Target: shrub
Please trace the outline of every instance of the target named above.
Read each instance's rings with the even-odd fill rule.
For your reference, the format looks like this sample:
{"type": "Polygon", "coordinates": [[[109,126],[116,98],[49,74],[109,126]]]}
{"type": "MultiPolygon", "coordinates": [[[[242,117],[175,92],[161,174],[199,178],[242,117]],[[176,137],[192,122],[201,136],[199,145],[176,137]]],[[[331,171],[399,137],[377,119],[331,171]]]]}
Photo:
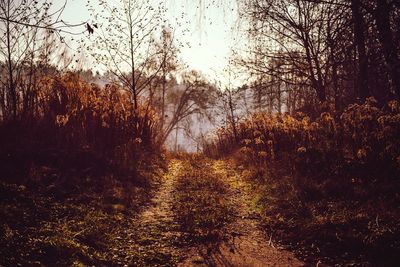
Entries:
{"type": "Polygon", "coordinates": [[[32,170],[36,170],[42,166],[60,170],[57,177],[62,180],[69,180],[68,173],[77,178],[84,178],[91,175],[98,176],[107,172],[123,171],[121,177],[135,176],[143,161],[149,158],[148,154],[158,150],[153,141],[155,136],[154,130],[155,114],[150,108],[140,107],[135,109],[132,103],[130,94],[117,85],[111,83],[102,88],[94,84],[90,84],[80,79],[76,73],[67,73],[62,75],[51,76],[44,76],[39,79],[35,87],[39,89],[35,93],[35,109],[13,121],[6,121],[0,122],[0,145],[3,149],[0,153],[3,179],[7,179],[15,181],[29,179],[32,170]]]}
{"type": "Polygon", "coordinates": [[[340,116],[336,116],[332,113],[325,112],[313,119],[301,113],[293,114],[282,114],[256,113],[240,122],[237,128],[239,139],[237,143],[233,137],[233,132],[229,127],[219,129],[214,140],[209,140],[204,146],[204,152],[210,156],[218,156],[230,154],[236,150],[240,151],[240,160],[244,163],[248,163],[259,166],[263,166],[278,159],[286,158],[299,175],[323,179],[327,177],[348,175],[350,180],[355,178],[371,181],[399,177],[400,169],[400,118],[400,109],[398,101],[392,101],[386,106],[379,108],[374,98],[368,98],[364,104],[354,104],[347,107],[340,116]]]}

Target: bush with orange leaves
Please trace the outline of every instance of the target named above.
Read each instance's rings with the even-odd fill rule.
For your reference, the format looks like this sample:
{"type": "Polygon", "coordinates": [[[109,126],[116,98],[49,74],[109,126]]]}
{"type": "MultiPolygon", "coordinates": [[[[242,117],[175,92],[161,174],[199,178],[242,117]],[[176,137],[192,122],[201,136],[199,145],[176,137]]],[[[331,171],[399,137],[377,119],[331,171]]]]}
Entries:
{"type": "Polygon", "coordinates": [[[13,168],[26,169],[20,174],[26,176],[34,158],[43,160],[40,164],[50,164],[74,157],[77,164],[71,164],[70,168],[75,168],[89,157],[100,159],[93,168],[101,169],[107,166],[119,168],[124,168],[133,175],[147,154],[158,149],[153,141],[155,136],[154,127],[155,115],[150,107],[141,107],[134,109],[129,92],[114,84],[110,84],[102,88],[94,84],[90,84],[80,79],[78,75],[73,72],[53,77],[43,77],[38,81],[34,109],[30,114],[17,121],[0,124],[0,132],[5,153],[10,154],[9,160],[13,168]],[[50,159],[53,154],[58,155],[56,159],[50,159]],[[24,156],[19,152],[24,150],[24,156]]]}
{"type": "Polygon", "coordinates": [[[294,115],[284,114],[255,113],[240,122],[238,128],[239,143],[235,141],[231,128],[222,128],[218,130],[215,139],[209,141],[204,146],[205,153],[211,156],[227,155],[239,150],[240,160],[245,163],[261,165],[283,158],[287,159],[294,170],[305,176],[317,177],[326,177],[344,175],[363,179],[376,180],[398,177],[400,170],[400,106],[398,101],[393,100],[383,107],[379,107],[377,103],[373,98],[368,98],[364,104],[354,104],[347,107],[340,116],[335,116],[328,112],[323,112],[318,118],[312,119],[301,112],[294,115]]]}
{"type": "Polygon", "coordinates": [[[313,118],[301,113],[292,115],[281,114],[256,113],[241,121],[237,127],[238,141],[234,138],[232,129],[228,128],[219,129],[215,138],[204,145],[204,152],[211,156],[230,156],[238,165],[238,170],[251,187],[254,201],[259,210],[266,233],[305,257],[311,262],[324,258],[328,264],[344,266],[349,263],[353,264],[377,266],[395,266],[399,260],[397,256],[400,250],[398,242],[400,234],[399,226],[400,214],[398,210],[400,182],[400,109],[399,101],[390,101],[384,106],[379,106],[375,100],[371,98],[361,104],[349,105],[341,114],[326,111],[313,118]]]}
{"type": "Polygon", "coordinates": [[[62,142],[69,145],[93,148],[108,152],[114,149],[118,146],[122,146],[129,143],[136,146],[145,146],[150,149],[153,144],[154,133],[153,129],[154,123],[154,114],[151,109],[140,106],[136,111],[131,103],[130,94],[116,85],[108,84],[105,88],[101,88],[94,84],[89,84],[79,79],[77,75],[71,73],[60,77],[44,78],[40,81],[42,90],[39,99],[41,103],[38,115],[47,123],[56,126],[61,134],[62,142]]]}

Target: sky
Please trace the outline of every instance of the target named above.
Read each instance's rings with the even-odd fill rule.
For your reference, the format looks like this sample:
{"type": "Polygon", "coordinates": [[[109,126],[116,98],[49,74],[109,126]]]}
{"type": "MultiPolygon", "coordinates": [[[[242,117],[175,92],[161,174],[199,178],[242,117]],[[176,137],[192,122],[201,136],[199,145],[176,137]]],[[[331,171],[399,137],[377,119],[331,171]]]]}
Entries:
{"type": "MultiPolygon", "coordinates": [[[[238,15],[237,0],[162,0],[167,9],[166,17],[175,29],[175,36],[183,45],[180,56],[183,61],[188,65],[190,69],[198,70],[209,79],[212,81],[218,81],[224,84],[228,81],[223,69],[227,69],[231,49],[235,44],[235,37],[238,20],[238,15]],[[176,21],[182,22],[180,27],[176,21]]],[[[73,24],[86,21],[93,21],[85,5],[88,0],[68,0],[67,5],[62,15],[62,19],[73,24]]],[[[61,4],[63,1],[57,0],[54,5],[61,4]]],[[[95,6],[96,0],[90,0],[91,4],[95,6]]]]}
{"type": "MultiPolygon", "coordinates": [[[[240,38],[240,33],[238,30],[238,13],[237,0],[148,0],[151,1],[164,1],[167,10],[166,17],[174,29],[175,33],[175,37],[183,46],[180,50],[180,57],[190,70],[198,70],[211,82],[221,85],[221,89],[230,87],[230,76],[226,71],[230,69],[229,62],[229,58],[231,54],[231,49],[238,46],[238,42],[243,43],[243,38],[240,38]]],[[[68,0],[67,5],[62,15],[63,20],[72,24],[88,21],[93,22],[89,12],[86,6],[87,0],[68,0]]],[[[192,151],[196,151],[197,147],[194,141],[186,137],[181,131],[179,134],[179,144],[188,150],[192,151]]],[[[214,127],[208,123],[197,123],[193,131],[197,134],[208,130],[214,127]]],[[[62,5],[63,0],[54,0],[55,4],[62,5]]],[[[98,0],[89,0],[91,5],[94,6],[98,0]]],[[[106,0],[116,2],[120,0],[106,0]]],[[[86,31],[81,38],[85,38],[86,31]]],[[[242,84],[231,85],[238,86],[242,84]]],[[[78,39],[74,35],[74,39],[78,39]]]]}

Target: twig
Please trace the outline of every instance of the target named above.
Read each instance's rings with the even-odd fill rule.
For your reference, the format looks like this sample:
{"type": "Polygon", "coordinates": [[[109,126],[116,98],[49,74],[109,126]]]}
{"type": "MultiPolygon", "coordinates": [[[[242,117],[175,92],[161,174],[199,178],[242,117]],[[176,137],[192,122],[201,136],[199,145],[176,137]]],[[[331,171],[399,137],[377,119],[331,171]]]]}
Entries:
{"type": "Polygon", "coordinates": [[[273,243],[272,240],[272,235],[271,233],[268,243],[268,245],[274,247],[272,248],[276,248],[273,243]]]}

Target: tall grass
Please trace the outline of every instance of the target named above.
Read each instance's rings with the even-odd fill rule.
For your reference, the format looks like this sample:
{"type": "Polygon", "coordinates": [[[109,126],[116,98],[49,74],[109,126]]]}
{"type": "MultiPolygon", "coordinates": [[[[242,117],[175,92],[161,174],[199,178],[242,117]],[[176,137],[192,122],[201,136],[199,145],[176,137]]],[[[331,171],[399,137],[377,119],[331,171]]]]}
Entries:
{"type": "Polygon", "coordinates": [[[292,114],[282,114],[256,113],[240,122],[237,128],[238,142],[234,137],[233,130],[229,127],[219,129],[214,139],[207,142],[204,146],[205,153],[211,156],[220,156],[230,154],[237,150],[241,162],[262,165],[285,157],[292,167],[302,175],[324,177],[346,175],[351,179],[376,180],[398,178],[400,173],[400,111],[400,107],[398,101],[392,101],[384,107],[379,107],[374,99],[370,98],[364,104],[354,104],[347,107],[341,115],[333,112],[323,112],[314,119],[302,113],[292,114]]]}
{"type": "Polygon", "coordinates": [[[16,120],[1,121],[0,126],[0,144],[2,148],[0,154],[2,171],[1,175],[3,179],[21,182],[31,178],[38,166],[50,168],[63,169],[59,172],[64,174],[74,170],[101,172],[124,172],[119,175],[134,178],[136,171],[148,156],[159,149],[154,143],[155,131],[155,115],[149,107],[141,107],[134,109],[130,94],[118,85],[110,84],[102,88],[94,84],[90,84],[84,81],[74,72],[55,76],[42,76],[37,82],[33,108],[29,113],[18,116],[16,120]]]}

